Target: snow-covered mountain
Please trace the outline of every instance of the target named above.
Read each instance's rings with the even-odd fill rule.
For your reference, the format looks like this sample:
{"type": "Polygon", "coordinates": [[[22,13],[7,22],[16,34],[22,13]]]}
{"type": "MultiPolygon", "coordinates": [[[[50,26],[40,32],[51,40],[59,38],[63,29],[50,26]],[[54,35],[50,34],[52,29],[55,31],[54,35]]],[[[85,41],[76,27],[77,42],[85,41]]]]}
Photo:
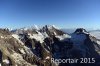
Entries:
{"type": "MultiPolygon", "coordinates": [[[[41,28],[35,25],[35,27],[27,28],[23,28],[10,31],[7,29],[0,29],[0,65],[3,66],[65,66],[69,64],[61,64],[51,63],[51,58],[59,59],[74,58],[95,58],[96,62],[97,63],[94,63],[95,66],[99,66],[100,62],[100,40],[89,32],[88,33],[85,29],[81,28],[76,29],[73,33],[69,34],[66,33],[59,29],[54,26],[50,25],[46,25],[41,28]]],[[[77,66],[77,64],[76,64],[70,64],[68,65],[77,66]]],[[[84,64],[79,64],[82,65],[84,64]]]]}

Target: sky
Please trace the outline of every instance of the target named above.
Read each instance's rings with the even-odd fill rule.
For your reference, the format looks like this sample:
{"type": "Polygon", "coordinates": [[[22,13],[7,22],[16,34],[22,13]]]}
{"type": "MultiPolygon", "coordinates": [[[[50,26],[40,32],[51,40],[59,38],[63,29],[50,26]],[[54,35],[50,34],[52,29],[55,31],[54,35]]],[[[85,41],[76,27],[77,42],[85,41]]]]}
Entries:
{"type": "Polygon", "coordinates": [[[4,27],[13,28],[18,28],[28,26],[33,26],[35,24],[40,26],[47,25],[45,24],[50,25],[56,25],[57,27],[64,28],[80,28],[80,27],[84,28],[88,28],[99,29],[100,27],[100,0],[0,0],[0,27],[3,28],[1,27],[6,28],[4,27]]]}

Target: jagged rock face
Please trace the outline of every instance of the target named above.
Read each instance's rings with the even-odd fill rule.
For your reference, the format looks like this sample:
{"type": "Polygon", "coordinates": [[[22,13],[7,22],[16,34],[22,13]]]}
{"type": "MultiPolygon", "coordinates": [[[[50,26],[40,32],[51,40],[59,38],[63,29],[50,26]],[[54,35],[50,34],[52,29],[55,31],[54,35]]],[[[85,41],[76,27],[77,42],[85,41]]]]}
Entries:
{"type": "MultiPolygon", "coordinates": [[[[26,54],[24,49],[25,49],[24,45],[23,45],[19,42],[10,34],[7,34],[11,32],[2,30],[0,31],[4,33],[3,34],[0,39],[0,52],[1,50],[0,55],[1,55],[0,58],[2,58],[1,61],[1,65],[4,66],[24,66],[22,65],[27,66],[28,65],[29,66],[33,66],[33,65],[27,62],[23,59],[23,55],[21,54],[25,53],[26,54]]],[[[1,32],[0,34],[2,34],[1,32]]],[[[26,50],[27,50],[27,49],[26,48],[26,50]]]]}
{"type": "MultiPolygon", "coordinates": [[[[0,29],[0,64],[3,66],[35,66],[33,65],[42,66],[53,66],[53,62],[52,64],[51,62],[51,58],[59,59],[70,58],[79,58],[83,57],[90,58],[94,57],[95,58],[99,61],[100,60],[96,58],[100,58],[100,45],[98,44],[99,40],[89,34],[85,29],[81,28],[77,29],[75,32],[70,35],[71,37],[62,37],[62,35],[64,36],[65,33],[59,30],[52,26],[53,27],[51,27],[46,26],[42,28],[44,29],[38,30],[31,30],[26,32],[26,30],[22,32],[15,33],[11,32],[8,30],[0,29]],[[61,40],[57,37],[57,36],[61,37],[59,38],[65,38],[61,40]],[[43,35],[46,34],[48,35],[43,35]],[[32,31],[34,32],[31,32],[32,31]]],[[[66,66],[66,64],[60,64],[57,66],[66,66]]],[[[70,65],[69,63],[68,65],[70,65]]],[[[55,66],[55,63],[54,65],[55,66]]]]}
{"type": "Polygon", "coordinates": [[[39,31],[43,32],[46,32],[49,36],[56,35],[61,35],[66,34],[64,32],[55,28],[56,27],[45,25],[47,26],[45,26],[39,31]]]}
{"type": "MultiPolygon", "coordinates": [[[[47,33],[48,37],[45,37],[44,35],[45,38],[42,39],[44,41],[40,43],[40,40],[39,42],[37,38],[41,39],[39,38],[44,37],[42,36],[41,36],[43,32],[41,34],[41,30],[40,33],[38,30],[38,34],[33,34],[31,37],[31,35],[27,33],[23,33],[19,34],[21,33],[18,34],[19,38],[17,38],[23,42],[25,46],[29,48],[32,54],[31,53],[31,57],[29,53],[26,53],[25,55],[25,52],[23,56],[24,60],[25,60],[29,63],[39,65],[41,65],[42,64],[43,66],[45,61],[45,65],[50,66],[51,66],[50,58],[52,57],[52,54],[50,54],[54,52],[55,57],[56,57],[55,53],[56,54],[55,52],[56,50],[55,45],[59,46],[59,48],[61,47],[62,49],[58,49],[60,50],[58,51],[62,51],[60,54],[63,54],[63,50],[64,51],[67,51],[62,48],[64,47],[63,46],[65,45],[65,48],[66,49],[66,43],[64,42],[59,41],[61,40],[57,40],[57,37],[56,39],[55,35],[53,35],[52,34],[53,33],[54,34],[55,31],[57,33],[58,31],[59,34],[56,34],[56,37],[58,35],[63,35],[64,33],[63,32],[52,27],[53,29],[53,30],[49,28],[50,29],[46,30],[46,35],[47,33]],[[26,58],[29,57],[28,59],[26,58]],[[51,35],[52,35],[51,37],[50,35],[51,35]],[[54,49],[55,51],[53,51],[54,49]],[[34,37],[35,36],[37,37],[34,37]],[[32,60],[29,60],[30,59],[32,60]]],[[[63,57],[61,55],[59,56],[63,57]]]]}
{"type": "MultiPolygon", "coordinates": [[[[25,35],[24,36],[23,38],[21,38],[21,40],[25,44],[26,47],[28,47],[32,53],[32,55],[26,54],[24,55],[24,58],[28,62],[33,64],[36,64],[36,65],[43,65],[45,60],[45,64],[46,62],[50,62],[50,57],[51,55],[50,55],[50,51],[45,47],[45,44],[47,47],[46,40],[44,41],[44,43],[41,43],[35,39],[33,38],[30,38],[28,35],[28,34],[25,35]],[[28,59],[26,57],[28,57],[28,59]],[[29,59],[31,59],[30,61],[29,59]],[[46,58],[48,58],[46,59],[46,58]],[[49,58],[49,59],[48,59],[49,58]],[[47,60],[47,61],[46,60],[47,60]]],[[[47,64],[48,66],[50,66],[50,63],[47,64]]]]}

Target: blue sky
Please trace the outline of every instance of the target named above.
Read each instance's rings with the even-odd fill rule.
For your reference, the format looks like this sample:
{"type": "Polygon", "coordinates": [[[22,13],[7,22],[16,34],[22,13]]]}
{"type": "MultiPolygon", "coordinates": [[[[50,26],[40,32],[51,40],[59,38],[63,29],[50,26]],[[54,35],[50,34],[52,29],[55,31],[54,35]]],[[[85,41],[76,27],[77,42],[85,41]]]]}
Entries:
{"type": "Polygon", "coordinates": [[[53,24],[59,27],[64,28],[76,28],[80,27],[87,28],[93,28],[97,29],[100,28],[100,0],[0,0],[0,27],[17,28],[28,26],[32,26],[33,24],[42,25],[51,24],[51,25],[53,24]]]}

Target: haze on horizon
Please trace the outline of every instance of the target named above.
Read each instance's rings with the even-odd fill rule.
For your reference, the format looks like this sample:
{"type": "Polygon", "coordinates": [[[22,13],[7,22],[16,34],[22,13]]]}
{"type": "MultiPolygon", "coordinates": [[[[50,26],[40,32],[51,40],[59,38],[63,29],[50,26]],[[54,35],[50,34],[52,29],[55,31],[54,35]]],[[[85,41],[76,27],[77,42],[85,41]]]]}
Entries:
{"type": "Polygon", "coordinates": [[[64,28],[79,28],[77,27],[88,28],[99,29],[100,27],[100,0],[0,0],[0,27],[17,28],[28,26],[31,26],[35,24],[38,25],[47,25],[45,24],[56,25],[57,27],[64,28]]]}

